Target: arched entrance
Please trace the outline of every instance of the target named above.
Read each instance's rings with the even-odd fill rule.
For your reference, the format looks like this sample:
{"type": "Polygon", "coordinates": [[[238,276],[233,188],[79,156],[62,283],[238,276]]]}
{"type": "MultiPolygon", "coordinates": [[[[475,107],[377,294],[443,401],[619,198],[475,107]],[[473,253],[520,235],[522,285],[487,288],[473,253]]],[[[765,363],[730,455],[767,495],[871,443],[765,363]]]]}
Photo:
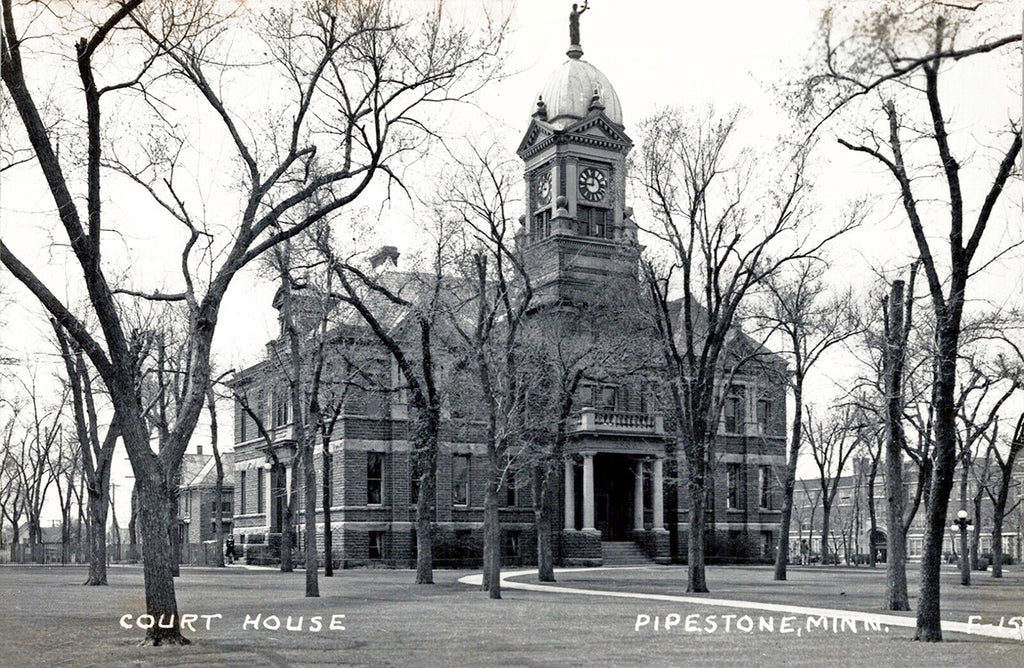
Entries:
{"type": "Polygon", "coordinates": [[[887,537],[884,531],[876,528],[871,534],[870,539],[870,544],[875,556],[876,563],[885,563],[887,560],[887,537]]]}

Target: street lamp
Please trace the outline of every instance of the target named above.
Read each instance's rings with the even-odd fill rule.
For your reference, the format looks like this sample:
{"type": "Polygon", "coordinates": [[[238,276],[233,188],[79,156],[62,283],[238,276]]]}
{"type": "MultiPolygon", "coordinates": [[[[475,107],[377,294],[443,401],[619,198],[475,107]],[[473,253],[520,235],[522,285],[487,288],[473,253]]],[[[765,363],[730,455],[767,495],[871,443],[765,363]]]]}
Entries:
{"type": "Polygon", "coordinates": [[[961,584],[965,586],[970,585],[970,564],[968,554],[967,531],[967,527],[972,525],[972,521],[968,517],[968,512],[964,509],[960,509],[957,514],[957,519],[953,521],[951,529],[955,530],[959,529],[961,540],[961,557],[960,561],[961,571],[961,584]]]}

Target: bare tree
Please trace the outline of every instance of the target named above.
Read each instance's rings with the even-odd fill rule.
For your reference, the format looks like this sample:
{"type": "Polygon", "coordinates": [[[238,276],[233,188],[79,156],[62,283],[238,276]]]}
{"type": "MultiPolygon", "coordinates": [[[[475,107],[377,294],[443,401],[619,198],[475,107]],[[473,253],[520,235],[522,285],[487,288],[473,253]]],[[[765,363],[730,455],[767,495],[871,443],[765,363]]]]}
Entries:
{"type": "Polygon", "coordinates": [[[969,374],[959,383],[959,393],[956,403],[956,417],[961,426],[956,435],[959,453],[960,477],[960,509],[967,510],[970,477],[975,477],[976,485],[973,501],[974,535],[969,548],[962,544],[961,584],[970,585],[970,571],[977,568],[978,554],[978,540],[981,529],[981,500],[989,481],[990,448],[986,446],[979,467],[980,444],[994,442],[996,435],[991,433],[996,426],[1000,409],[1019,387],[1015,378],[1006,384],[999,381],[1007,380],[984,370],[984,363],[976,357],[966,356],[969,374]]]}
{"type": "Polygon", "coordinates": [[[441,392],[438,380],[437,320],[440,316],[443,291],[444,235],[439,235],[430,270],[396,284],[361,268],[353,261],[342,257],[332,248],[330,239],[325,236],[318,238],[318,247],[340,285],[337,298],[351,307],[368,328],[373,338],[395,362],[408,393],[411,407],[413,468],[417,479],[416,524],[417,584],[433,584],[432,529],[435,515],[436,477],[441,419],[441,392]],[[407,313],[409,326],[397,331],[386,325],[395,318],[395,311],[407,313]]]}
{"type": "MultiPolygon", "coordinates": [[[[143,9],[139,0],[118,4],[75,45],[77,87],[85,101],[81,125],[86,153],[81,172],[59,161],[38,97],[39,82],[49,90],[54,82],[30,80],[31,64],[47,49],[32,31],[62,36],[80,26],[33,24],[31,7],[15,7],[12,0],[3,0],[2,78],[35,161],[46,180],[60,226],[82,271],[90,308],[103,337],[92,335],[26,259],[33,251],[0,242],[0,261],[36,297],[87,355],[109,392],[139,487],[147,610],[155,618],[178,618],[173,582],[174,562],[169,533],[174,474],[206,402],[212,341],[224,296],[235,275],[262,253],[359,198],[378,172],[396,181],[401,158],[430,127],[418,111],[430,103],[462,98],[494,75],[505,26],[490,23],[491,31],[479,36],[448,22],[439,9],[420,20],[403,20],[382,0],[353,3],[321,2],[255,17],[247,6],[228,16],[216,16],[214,3],[158,3],[143,9]],[[185,233],[180,255],[181,289],[140,290],[110,281],[113,254],[106,253],[101,174],[106,166],[145,189],[185,233]],[[198,124],[197,118],[165,123],[159,110],[136,148],[130,133],[107,135],[101,111],[116,99],[138,95],[155,104],[170,89],[180,96],[191,92],[216,119],[233,152],[238,178],[218,192],[237,195],[238,220],[207,220],[186,185],[188,169],[175,169],[197,140],[179,135],[198,124]],[[131,297],[186,305],[188,353],[180,397],[165,445],[158,454],[150,449],[120,300],[131,297]],[[254,129],[262,116],[252,112],[250,84],[257,79],[291,92],[286,113],[266,113],[272,127],[254,129]],[[254,25],[261,26],[261,63],[237,71],[239,36],[254,25]],[[94,57],[118,46],[119,68],[97,72],[94,57]],[[312,212],[291,215],[315,195],[324,195],[312,212]],[[84,183],[84,211],[72,190],[84,183]],[[247,73],[238,86],[227,72],[247,73]],[[120,76],[136,60],[135,72],[120,76]]],[[[178,626],[156,626],[146,632],[148,644],[185,644],[178,626]]]]}
{"type": "Polygon", "coordinates": [[[225,555],[223,506],[224,502],[223,488],[224,484],[224,467],[219,445],[219,436],[216,407],[216,398],[213,382],[208,389],[207,407],[210,423],[210,442],[215,464],[214,511],[215,539],[217,548],[215,559],[215,566],[225,567],[224,559],[225,555]]]}
{"type": "Polygon", "coordinates": [[[634,296],[601,289],[590,292],[586,305],[565,305],[558,309],[538,309],[528,315],[521,336],[521,364],[524,368],[523,376],[525,421],[521,446],[516,454],[514,468],[530,478],[537,539],[537,561],[540,581],[554,582],[552,530],[555,524],[556,496],[560,471],[571,433],[573,414],[582,407],[580,391],[586,381],[602,382],[614,373],[617,381],[622,382],[635,375],[639,383],[658,376],[648,357],[646,368],[632,359],[638,350],[650,351],[651,332],[638,333],[634,296]]]}
{"type": "Polygon", "coordinates": [[[787,379],[794,398],[794,413],[791,421],[790,440],[786,470],[782,481],[783,501],[781,522],[777,545],[774,573],[774,580],[785,580],[789,554],[789,537],[796,473],[802,441],[803,413],[803,389],[808,373],[828,350],[848,340],[861,330],[855,316],[850,292],[830,295],[823,281],[824,265],[814,260],[804,260],[794,265],[791,272],[769,277],[765,284],[769,295],[769,302],[765,311],[756,318],[765,328],[779,332],[783,347],[779,352],[793,360],[787,379]]]}
{"type": "Polygon", "coordinates": [[[826,416],[819,420],[815,419],[813,409],[807,408],[807,441],[815,464],[819,474],[820,497],[823,511],[822,530],[822,563],[827,564],[830,560],[828,550],[828,538],[831,534],[832,511],[837,493],[842,484],[842,476],[849,458],[856,450],[860,437],[851,440],[850,436],[857,430],[854,411],[849,408],[834,408],[828,411],[826,416]]]}
{"type": "MultiPolygon", "coordinates": [[[[941,642],[940,577],[942,543],[947,524],[947,509],[957,457],[955,396],[957,359],[969,278],[1006,252],[1005,248],[977,263],[983,237],[993,218],[1000,215],[997,205],[1021,148],[1020,128],[1010,128],[1001,141],[1006,149],[971,156],[975,165],[985,161],[988,184],[978,204],[969,208],[961,170],[965,158],[956,159],[950,135],[951,127],[940,90],[940,76],[951,63],[1010,48],[1021,40],[1021,34],[992,37],[990,32],[975,30],[970,21],[980,7],[978,22],[993,18],[987,3],[971,6],[945,2],[905,3],[870,10],[849,23],[849,35],[840,35],[838,12],[828,9],[822,22],[821,65],[805,82],[804,109],[818,115],[817,127],[841,111],[856,126],[838,141],[849,150],[873,157],[892,179],[913,235],[935,315],[935,368],[932,398],[935,461],[926,510],[926,530],[922,561],[916,639],[941,642]],[[938,253],[934,220],[948,219],[946,252],[938,253]],[[854,119],[856,102],[868,105],[870,115],[854,119]],[[871,103],[879,97],[883,100],[880,110],[871,103]],[[879,110],[883,127],[875,129],[879,110]],[[935,151],[923,153],[925,142],[935,151]],[[936,187],[945,193],[938,199],[936,187]]],[[[1004,14],[1000,25],[1014,24],[1016,16],[1004,14]]],[[[996,15],[1009,7],[991,4],[996,15]]],[[[971,146],[992,145],[986,140],[974,140],[971,146]]],[[[981,131],[972,123],[975,136],[981,131]]]]}
{"type": "Polygon", "coordinates": [[[14,449],[16,445],[15,435],[20,407],[15,405],[7,416],[0,432],[0,487],[0,535],[5,521],[11,525],[11,556],[12,562],[16,557],[15,553],[18,548],[20,521],[22,513],[23,500],[21,492],[21,480],[18,469],[18,461],[14,449]]]}
{"type": "Polygon", "coordinates": [[[120,431],[116,418],[108,425],[102,439],[96,404],[92,373],[80,348],[74,345],[56,321],[52,321],[64,365],[71,400],[75,430],[88,500],[87,538],[89,546],[89,574],[85,585],[107,585],[106,527],[108,510],[110,502],[110,480],[113,455],[120,431]]]}
{"type": "Polygon", "coordinates": [[[452,313],[452,325],[468,348],[475,365],[486,414],[487,479],[485,486],[484,521],[484,586],[493,600],[501,597],[500,574],[502,549],[498,494],[505,485],[509,455],[524,436],[525,397],[523,375],[527,367],[523,362],[520,342],[525,318],[532,305],[532,286],[520,253],[513,246],[514,218],[509,210],[515,176],[511,161],[493,153],[473,148],[473,160],[464,162],[462,172],[443,197],[443,202],[465,226],[470,246],[464,250],[463,265],[469,287],[471,309],[475,311],[469,323],[463,324],[463,313],[452,313]]]}
{"type": "MultiPolygon", "coordinates": [[[[723,392],[718,382],[732,372],[723,368],[729,357],[729,343],[743,338],[732,336],[740,310],[752,291],[785,264],[814,256],[834,234],[811,244],[801,237],[798,227],[805,213],[807,147],[801,147],[779,169],[757,161],[749,152],[735,149],[732,138],[740,115],[735,111],[721,117],[710,111],[690,119],[680,110],[667,110],[643,123],[639,184],[651,207],[655,222],[648,231],[668,246],[671,258],[661,269],[651,262],[644,263],[648,290],[669,381],[679,443],[684,453],[689,502],[688,555],[688,591],[707,592],[704,568],[706,498],[723,392]],[[677,303],[669,297],[670,291],[678,288],[682,294],[677,303]],[[754,190],[764,186],[771,194],[761,198],[754,190]]],[[[669,467],[674,466],[675,456],[669,456],[669,467]]]]}
{"type": "Polygon", "coordinates": [[[41,518],[48,491],[55,479],[49,463],[54,452],[62,447],[63,433],[63,419],[68,396],[67,392],[61,391],[53,404],[45,403],[45,395],[38,386],[34,370],[30,370],[28,378],[19,380],[26,396],[26,407],[19,427],[20,437],[14,448],[22,506],[26,519],[29,542],[33,547],[42,543],[41,518]]]}
{"type": "MultiPolygon", "coordinates": [[[[907,448],[904,426],[905,399],[903,386],[906,360],[907,341],[912,328],[915,265],[911,271],[908,298],[904,297],[904,281],[898,280],[893,282],[890,295],[882,304],[884,316],[884,347],[882,357],[882,380],[884,407],[882,412],[885,429],[886,453],[887,540],[886,608],[890,610],[910,610],[906,574],[906,525],[905,492],[903,477],[904,452],[907,448]]],[[[920,490],[923,483],[921,474],[918,483],[920,490]]]]}
{"type": "MultiPolygon", "coordinates": [[[[1018,420],[1011,440],[1005,455],[996,446],[992,450],[998,469],[998,486],[994,494],[989,487],[985,489],[993,505],[993,518],[992,541],[993,565],[992,578],[1002,578],[1002,560],[1003,552],[1002,537],[1003,523],[1008,514],[1013,511],[1013,507],[1007,508],[1011,486],[1014,467],[1017,457],[1024,448],[1024,412],[1018,420]]],[[[1022,499],[1018,498],[1014,505],[1019,505],[1022,499]]]]}

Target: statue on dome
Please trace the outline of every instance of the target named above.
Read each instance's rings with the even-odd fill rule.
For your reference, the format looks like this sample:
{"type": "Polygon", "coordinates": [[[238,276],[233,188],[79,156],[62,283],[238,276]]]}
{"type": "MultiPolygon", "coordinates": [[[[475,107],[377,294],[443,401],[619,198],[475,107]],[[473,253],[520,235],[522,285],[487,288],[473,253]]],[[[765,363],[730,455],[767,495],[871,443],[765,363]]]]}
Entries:
{"type": "Polygon", "coordinates": [[[579,19],[580,15],[588,9],[589,0],[585,0],[582,9],[577,9],[578,5],[574,3],[571,10],[569,19],[570,25],[570,45],[580,45],[580,36],[579,19]]]}

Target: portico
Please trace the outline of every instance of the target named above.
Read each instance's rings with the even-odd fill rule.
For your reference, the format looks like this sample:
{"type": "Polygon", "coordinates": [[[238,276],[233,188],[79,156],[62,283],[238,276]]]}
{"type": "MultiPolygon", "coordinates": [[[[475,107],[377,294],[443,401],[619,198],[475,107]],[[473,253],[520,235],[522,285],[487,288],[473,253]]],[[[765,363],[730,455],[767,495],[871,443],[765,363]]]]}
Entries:
{"type": "Polygon", "coordinates": [[[581,449],[564,459],[564,531],[568,544],[578,546],[580,555],[567,555],[567,562],[591,563],[600,551],[600,542],[635,541],[651,558],[668,560],[668,545],[664,517],[664,447],[659,443],[633,442],[630,450],[640,449],[647,452],[625,452],[613,450],[581,449]],[[662,543],[664,550],[656,549],[662,543]]]}

